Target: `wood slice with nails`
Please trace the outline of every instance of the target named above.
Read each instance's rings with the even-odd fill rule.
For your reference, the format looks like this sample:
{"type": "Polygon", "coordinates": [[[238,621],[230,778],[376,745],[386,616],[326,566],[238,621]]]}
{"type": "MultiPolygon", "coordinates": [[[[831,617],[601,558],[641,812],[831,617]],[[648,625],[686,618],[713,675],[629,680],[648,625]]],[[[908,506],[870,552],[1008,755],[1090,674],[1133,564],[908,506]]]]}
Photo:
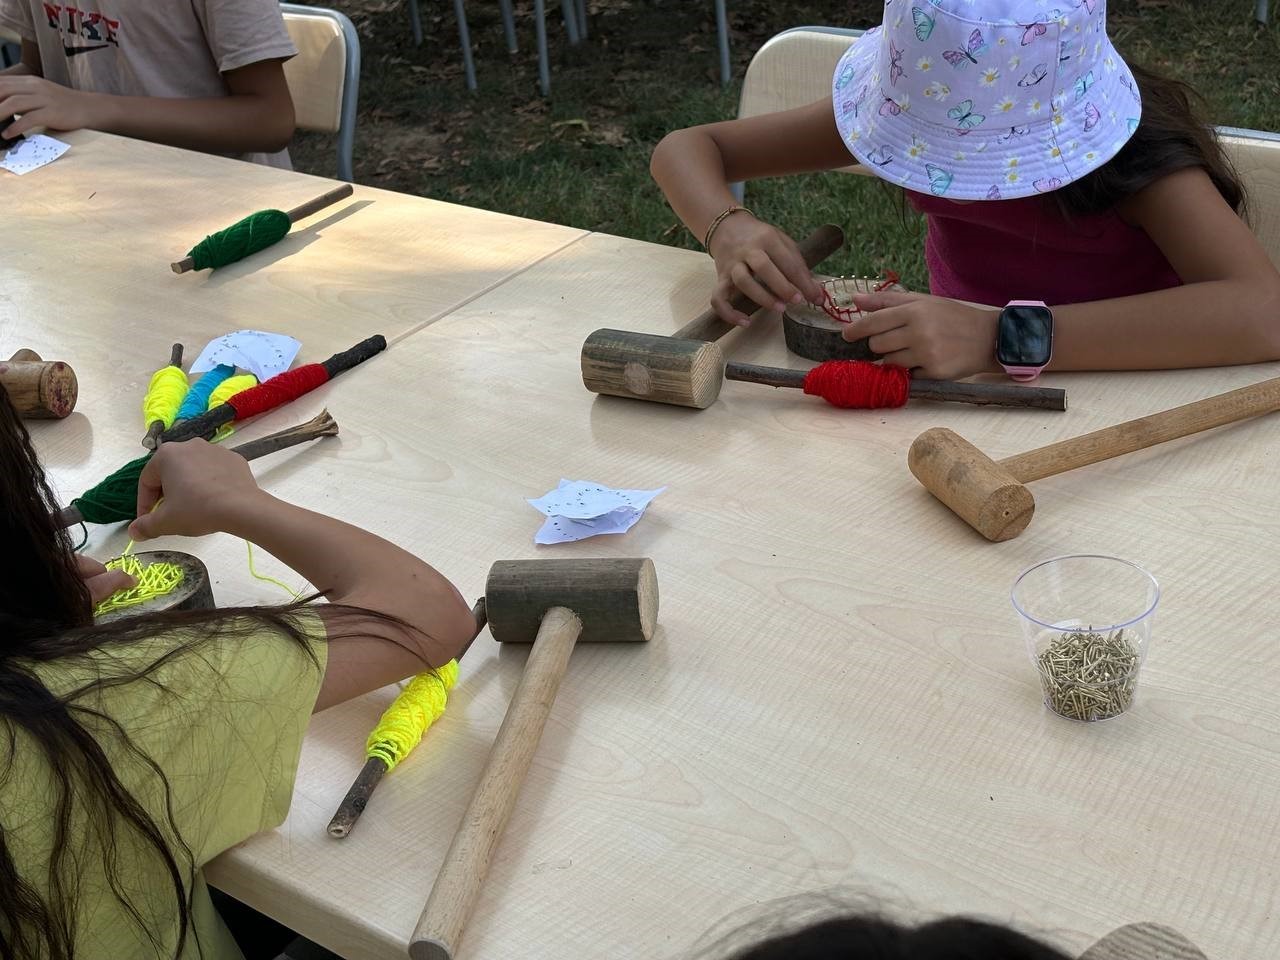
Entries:
{"type": "Polygon", "coordinates": [[[178,586],[171,592],[136,605],[118,609],[95,618],[95,623],[101,624],[136,616],[164,611],[213,609],[215,605],[208,569],[200,559],[188,554],[174,551],[161,550],[140,552],[135,555],[143,565],[160,562],[177,564],[182,568],[183,576],[178,586]]]}

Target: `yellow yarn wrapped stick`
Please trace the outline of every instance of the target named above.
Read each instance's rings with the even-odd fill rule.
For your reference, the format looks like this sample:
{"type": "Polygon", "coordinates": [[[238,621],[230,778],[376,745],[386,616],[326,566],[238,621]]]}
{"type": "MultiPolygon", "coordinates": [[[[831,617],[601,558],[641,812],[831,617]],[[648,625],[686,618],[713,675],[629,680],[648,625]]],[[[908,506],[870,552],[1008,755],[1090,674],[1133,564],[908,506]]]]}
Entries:
{"type": "Polygon", "coordinates": [[[373,791],[383,776],[401,762],[421,740],[426,731],[444,712],[449,692],[458,680],[459,664],[454,660],[437,669],[416,675],[384,713],[366,742],[366,763],[327,828],[329,835],[338,838],[347,836],[367,804],[373,791]]]}
{"type": "Polygon", "coordinates": [[[144,422],[147,432],[142,442],[147,449],[154,449],[160,433],[172,426],[189,388],[188,378],[181,368],[183,345],[179,343],[172,346],[170,363],[156,371],[152,376],[143,403],[144,422]]]}

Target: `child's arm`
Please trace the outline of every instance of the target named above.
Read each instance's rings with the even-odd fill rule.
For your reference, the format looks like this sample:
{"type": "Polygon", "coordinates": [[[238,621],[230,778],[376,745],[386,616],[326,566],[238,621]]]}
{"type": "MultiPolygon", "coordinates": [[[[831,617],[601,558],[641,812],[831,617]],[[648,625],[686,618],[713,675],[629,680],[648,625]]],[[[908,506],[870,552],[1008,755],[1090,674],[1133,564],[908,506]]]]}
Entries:
{"type": "Polygon", "coordinates": [[[331,628],[328,663],[316,710],[350,698],[455,658],[475,632],[475,622],[465,602],[451,583],[418,557],[365,530],[277,499],[259,490],[245,461],[226,449],[195,440],[163,445],[144,469],[139,482],[138,515],[128,530],[134,541],[166,535],[199,536],[221,531],[249,540],[281,559],[328,596],[329,602],[363,608],[374,615],[352,619],[322,605],[318,609],[331,628]],[[377,614],[403,621],[411,630],[400,628],[377,614]]]}
{"type": "MultiPolygon", "coordinates": [[[[205,152],[229,154],[278,151],[286,147],[294,132],[294,110],[280,60],[264,60],[224,73],[230,94],[225,97],[182,99],[120,96],[73,90],[34,75],[18,76],[7,72],[0,76],[0,116],[23,115],[1,133],[10,139],[37,127],[60,130],[93,129],[205,152]]],[[[24,64],[30,73],[37,74],[28,64],[24,42],[24,64]]]]}
{"type": "MultiPolygon", "coordinates": [[[[1184,282],[1183,286],[1118,299],[1054,306],[1054,346],[1050,370],[1166,369],[1253,363],[1280,359],[1280,274],[1241,218],[1226,204],[1204,171],[1197,168],[1166,175],[1129,199],[1118,210],[1128,222],[1146,231],[1184,282]]],[[[1000,369],[994,359],[997,311],[923,295],[883,293],[854,298],[861,309],[875,311],[847,326],[843,335],[850,340],[871,336],[870,348],[928,378],[951,379],[1000,369]]]]}
{"type": "MultiPolygon", "coordinates": [[[[783,112],[689,128],[670,133],[656,147],[651,160],[651,173],[680,219],[700,241],[716,216],[737,203],[727,185],[731,182],[836,168],[856,162],[839,137],[830,98],[811,105],[783,112]]],[[[745,323],[748,318],[728,305],[739,289],[762,306],[780,308],[785,301],[819,300],[822,292],[789,236],[744,212],[729,215],[716,230],[709,251],[716,261],[718,281],[711,303],[727,322],[745,323]]]]}

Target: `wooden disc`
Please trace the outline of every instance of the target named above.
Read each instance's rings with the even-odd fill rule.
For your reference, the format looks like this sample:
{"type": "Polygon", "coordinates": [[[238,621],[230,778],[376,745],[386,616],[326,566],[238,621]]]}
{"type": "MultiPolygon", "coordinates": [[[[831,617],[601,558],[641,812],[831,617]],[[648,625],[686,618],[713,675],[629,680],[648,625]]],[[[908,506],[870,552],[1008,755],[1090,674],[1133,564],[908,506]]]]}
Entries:
{"type": "Polygon", "coordinates": [[[1105,937],[1082,954],[1080,960],[1206,960],[1206,955],[1182,934],[1169,927],[1153,923],[1139,923],[1122,927],[1105,937]]]}
{"type": "MultiPolygon", "coordinates": [[[[819,308],[806,304],[789,306],[783,313],[783,331],[787,349],[800,357],[821,362],[831,360],[879,360],[880,356],[871,351],[865,338],[854,341],[845,341],[842,335],[845,325],[831,318],[819,308]]],[[[864,278],[839,278],[835,281],[848,289],[855,289],[862,293],[872,292],[877,281],[864,278]]],[[[884,287],[885,290],[904,291],[897,283],[884,287]]],[[[818,277],[822,282],[827,283],[833,278],[818,277]]]]}
{"type": "Polygon", "coordinates": [[[177,588],[170,593],[139,604],[119,609],[95,618],[96,623],[102,623],[143,614],[174,610],[214,609],[215,605],[208,570],[201,560],[191,555],[174,551],[159,550],[142,552],[135,554],[144,565],[157,562],[175,563],[182,567],[183,577],[177,588]]]}

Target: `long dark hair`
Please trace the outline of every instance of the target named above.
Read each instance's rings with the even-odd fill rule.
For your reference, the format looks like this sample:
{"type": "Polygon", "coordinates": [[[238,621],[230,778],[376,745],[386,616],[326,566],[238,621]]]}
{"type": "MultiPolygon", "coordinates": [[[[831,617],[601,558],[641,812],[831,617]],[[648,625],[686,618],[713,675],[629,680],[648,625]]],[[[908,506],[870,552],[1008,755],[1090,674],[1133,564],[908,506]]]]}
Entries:
{"type": "Polygon", "coordinates": [[[1007,927],[965,917],[951,917],[911,927],[877,915],[851,914],[820,920],[793,931],[773,936],[733,954],[730,960],[1069,960],[1066,954],[1007,927]]]}
{"type": "MultiPolygon", "coordinates": [[[[210,639],[244,637],[270,629],[310,652],[299,616],[300,605],[161,613],[94,625],[89,594],[77,570],[71,540],[52,518],[56,503],[27,432],[4,388],[0,385],[0,538],[7,561],[0,575],[0,749],[7,745],[8,757],[0,757],[0,777],[10,770],[20,751],[41,751],[55,788],[54,796],[37,800],[54,819],[46,889],[18,870],[4,823],[0,821],[0,960],[75,960],[77,881],[96,844],[106,880],[120,905],[160,955],[163,943],[176,936],[175,958],[183,953],[190,924],[196,863],[174,820],[169,783],[160,767],[133,743],[121,724],[94,706],[92,693],[137,681],[157,683],[155,674],[169,662],[210,639]],[[81,662],[104,644],[127,644],[173,632],[175,643],[152,662],[127,673],[98,667],[95,679],[66,693],[53,694],[37,673],[36,665],[53,661],[81,662]],[[153,857],[155,867],[172,885],[172,914],[177,924],[144,915],[131,899],[117,866],[117,848],[122,832],[153,857]],[[116,774],[104,744],[135,760],[163,787],[165,816],[153,816],[116,774]]],[[[367,611],[330,607],[336,614],[369,615],[367,611]]]]}
{"type": "Polygon", "coordinates": [[[1206,118],[1203,98],[1188,84],[1130,64],[1142,101],[1141,119],[1130,139],[1110,161],[1087,175],[1046,196],[1066,218],[1101,213],[1115,208],[1120,202],[1167,175],[1188,168],[1203,168],[1228,205],[1243,217],[1247,215],[1247,200],[1243,185],[1206,118]]]}

